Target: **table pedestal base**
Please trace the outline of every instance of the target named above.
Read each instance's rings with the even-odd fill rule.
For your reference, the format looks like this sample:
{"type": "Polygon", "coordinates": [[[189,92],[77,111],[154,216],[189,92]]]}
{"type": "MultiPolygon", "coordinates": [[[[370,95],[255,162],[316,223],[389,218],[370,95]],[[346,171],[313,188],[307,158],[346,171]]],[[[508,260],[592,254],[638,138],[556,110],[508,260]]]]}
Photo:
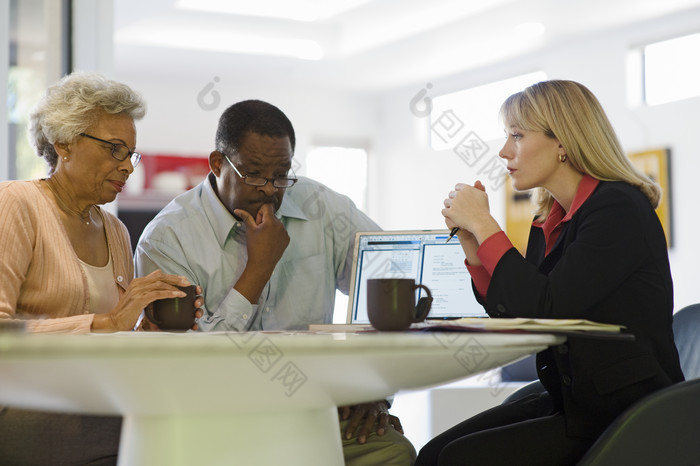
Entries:
{"type": "Polygon", "coordinates": [[[119,455],[119,465],[218,465],[222,464],[261,465],[302,465],[319,464],[331,466],[344,464],[337,411],[336,407],[311,410],[299,410],[275,413],[214,415],[124,416],[119,455]]]}

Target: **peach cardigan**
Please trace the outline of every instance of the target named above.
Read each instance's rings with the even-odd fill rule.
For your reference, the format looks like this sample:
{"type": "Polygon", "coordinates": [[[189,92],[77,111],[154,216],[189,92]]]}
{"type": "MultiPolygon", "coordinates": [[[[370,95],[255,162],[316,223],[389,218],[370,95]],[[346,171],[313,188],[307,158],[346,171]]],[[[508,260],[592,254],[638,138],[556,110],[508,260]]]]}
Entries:
{"type": "MultiPolygon", "coordinates": [[[[0,318],[26,318],[28,331],[50,333],[89,333],[94,315],[89,313],[89,293],[87,279],[60,220],[57,205],[41,190],[38,180],[26,181],[9,181],[0,183],[0,318]]],[[[121,297],[133,276],[133,263],[129,235],[125,226],[113,215],[97,207],[104,221],[106,236],[113,264],[114,281],[121,297]]]]}

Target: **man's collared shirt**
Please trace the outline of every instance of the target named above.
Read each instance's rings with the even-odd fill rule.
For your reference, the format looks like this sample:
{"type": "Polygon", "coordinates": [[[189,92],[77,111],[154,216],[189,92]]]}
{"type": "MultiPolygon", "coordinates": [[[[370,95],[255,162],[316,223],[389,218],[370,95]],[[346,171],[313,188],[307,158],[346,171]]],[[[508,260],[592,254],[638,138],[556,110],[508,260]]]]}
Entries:
{"type": "Polygon", "coordinates": [[[287,190],[276,216],[280,218],[290,237],[290,241],[257,303],[252,304],[233,287],[243,272],[247,262],[245,224],[234,217],[221,202],[211,184],[214,175],[210,174],[202,183],[171,201],[144,230],[135,253],[136,276],[144,276],[159,268],[165,273],[182,275],[203,288],[205,313],[198,323],[200,329],[205,331],[281,329],[305,329],[310,323],[330,323],[332,319],[336,288],[347,294],[352,264],[354,236],[357,231],[372,231],[381,229],[354,205],[351,200],[308,178],[301,177],[295,186],[287,190]]]}

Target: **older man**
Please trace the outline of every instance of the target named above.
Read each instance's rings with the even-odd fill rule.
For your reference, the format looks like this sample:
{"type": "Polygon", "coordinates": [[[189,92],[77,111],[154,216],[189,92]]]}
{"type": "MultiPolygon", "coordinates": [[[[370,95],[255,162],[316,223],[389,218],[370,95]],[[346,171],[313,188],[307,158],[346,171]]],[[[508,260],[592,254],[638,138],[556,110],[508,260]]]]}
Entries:
{"type": "MultiPolygon", "coordinates": [[[[351,200],[310,179],[295,177],[292,166],[295,144],[293,125],[281,110],[266,102],[250,100],[235,104],[222,113],[216,135],[216,149],[208,156],[211,172],[201,184],[174,199],[145,229],[136,249],[136,270],[139,277],[157,269],[183,275],[204,289],[205,311],[198,324],[201,330],[305,329],[310,324],[331,322],[336,289],[348,292],[354,235],[356,231],[380,229],[375,223],[355,207],[351,200]]],[[[405,437],[398,419],[388,414],[388,402],[382,401],[339,408],[346,464],[404,465],[413,463],[416,451],[405,437]]]]}

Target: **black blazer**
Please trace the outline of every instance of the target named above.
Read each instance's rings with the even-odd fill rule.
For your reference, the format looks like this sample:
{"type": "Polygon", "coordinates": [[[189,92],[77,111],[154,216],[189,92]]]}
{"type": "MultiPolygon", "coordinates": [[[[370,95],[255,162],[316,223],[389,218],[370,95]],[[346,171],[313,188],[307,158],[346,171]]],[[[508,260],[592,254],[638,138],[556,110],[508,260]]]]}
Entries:
{"type": "Polygon", "coordinates": [[[637,188],[622,182],[600,182],[596,189],[564,227],[549,255],[545,257],[545,243],[542,229],[532,227],[525,260],[514,248],[506,253],[495,267],[484,304],[490,317],[573,318],[623,325],[636,336],[634,342],[609,341],[571,336],[565,344],[543,351],[537,355],[537,367],[539,378],[565,416],[568,435],[595,438],[627,407],[647,394],[683,379],[672,331],[673,290],[665,237],[657,216],[647,199],[637,188]]]}

